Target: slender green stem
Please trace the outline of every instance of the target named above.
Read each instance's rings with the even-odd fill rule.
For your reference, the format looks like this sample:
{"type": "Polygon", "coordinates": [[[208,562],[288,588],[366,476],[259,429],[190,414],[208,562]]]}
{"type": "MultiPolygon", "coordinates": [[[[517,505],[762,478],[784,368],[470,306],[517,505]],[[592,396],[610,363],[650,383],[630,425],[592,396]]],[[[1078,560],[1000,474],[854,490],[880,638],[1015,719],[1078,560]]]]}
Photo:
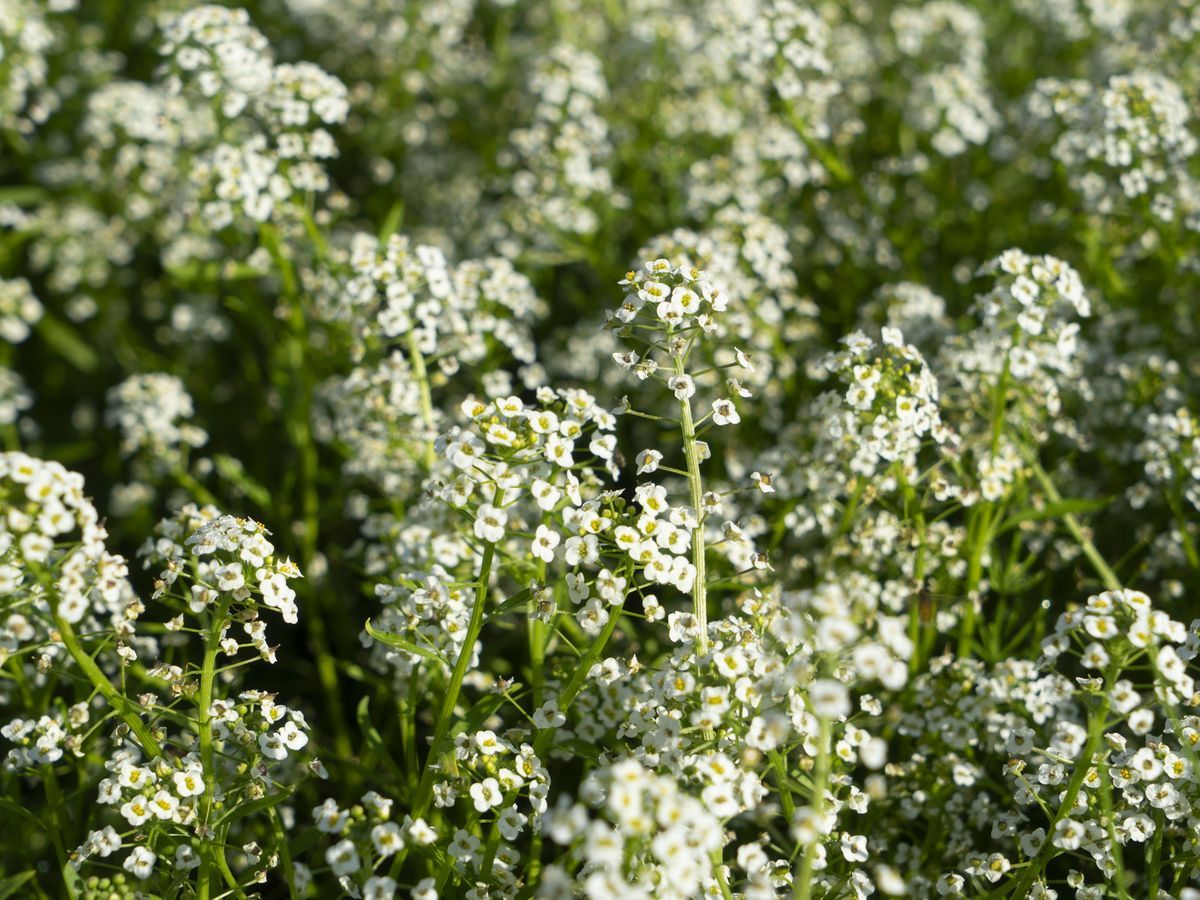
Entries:
{"type": "Polygon", "coordinates": [[[1052,841],[1056,827],[1074,807],[1076,798],[1091,767],[1092,760],[1101,745],[1108,715],[1111,678],[1106,678],[1099,704],[1089,716],[1088,738],[1069,782],[1058,810],[1047,828],[1047,836],[1039,852],[1022,872],[1011,889],[1005,887],[997,890],[991,897],[1005,896],[1015,898],[1025,898],[1033,883],[1042,873],[1055,852],[1052,841]]]}
{"type": "Polygon", "coordinates": [[[424,464],[427,471],[431,470],[435,461],[434,434],[435,425],[430,383],[424,357],[418,344],[416,333],[410,330],[407,337],[410,362],[419,389],[421,416],[426,431],[424,453],[424,464]]]}
{"type": "Polygon", "coordinates": [[[202,840],[197,885],[197,897],[201,900],[207,900],[210,894],[213,868],[220,865],[215,855],[221,852],[211,831],[214,796],[217,775],[214,757],[211,712],[217,657],[229,602],[225,600],[220,603],[205,634],[205,644],[197,709],[199,741],[204,783],[200,814],[201,824],[207,831],[202,840]]]}
{"type": "Polygon", "coordinates": [[[788,821],[792,820],[795,810],[795,806],[789,781],[786,758],[776,749],[768,751],[768,759],[775,774],[776,786],[784,814],[788,821]]]}
{"type": "MultiPolygon", "coordinates": [[[[699,467],[699,457],[690,398],[680,400],[681,430],[687,467],[691,503],[696,519],[696,525],[692,537],[693,564],[695,569],[695,579],[692,590],[693,609],[697,622],[698,633],[696,643],[697,656],[702,656],[708,652],[708,629],[706,551],[704,530],[703,485],[699,467]]],[[[675,374],[685,375],[683,355],[676,355],[674,359],[675,374]]]]}
{"type": "Polygon", "coordinates": [[[56,613],[54,618],[60,639],[75,662],[88,680],[105,699],[131,731],[144,751],[152,758],[162,757],[162,748],[148,726],[141,720],[133,704],[119,692],[91,657],[83,650],[71,625],[56,613]]]}
{"type": "MultiPolygon", "coordinates": [[[[610,616],[597,638],[588,648],[576,666],[570,678],[558,695],[556,702],[560,711],[565,712],[581,689],[591,670],[614,632],[623,611],[623,602],[611,609],[610,616]]],[[[535,752],[539,757],[543,756],[550,745],[554,732],[551,728],[539,732],[534,744],[535,752]]]]}
{"type": "MultiPolygon", "coordinates": [[[[1081,525],[1073,514],[1065,513],[1062,518],[1068,529],[1108,590],[1120,590],[1123,586],[1120,580],[1105,561],[1091,540],[1086,536],[1081,525]]],[[[1030,463],[1035,476],[1052,502],[1061,503],[1062,497],[1045,471],[1037,460],[1033,459],[1030,463]]]]}
{"type": "Polygon", "coordinates": [[[810,900],[818,845],[820,841],[819,831],[821,822],[824,816],[825,796],[831,765],[831,724],[827,718],[819,718],[818,747],[812,782],[812,794],[810,801],[815,820],[814,826],[818,832],[818,836],[804,848],[794,894],[795,900],[810,900]]]}
{"type": "MultiPolygon", "coordinates": [[[[484,623],[486,603],[495,551],[494,543],[485,543],[479,579],[477,585],[475,601],[464,640],[448,684],[435,725],[432,744],[422,774],[413,805],[413,818],[422,816],[426,811],[431,800],[435,768],[443,750],[444,743],[453,721],[458,698],[475,645],[484,623]]],[[[500,503],[499,493],[495,502],[500,503]]]]}
{"type": "Polygon", "coordinates": [[[713,867],[714,875],[718,884],[723,900],[734,900],[734,898],[725,874],[723,857],[721,850],[714,850],[710,856],[713,867]]]}
{"type": "Polygon", "coordinates": [[[68,871],[69,863],[62,835],[66,833],[65,811],[64,802],[56,774],[50,764],[44,767],[43,784],[49,809],[54,818],[54,827],[47,830],[59,862],[67,895],[72,898],[76,897],[75,882],[68,871]]]}
{"type": "MultiPolygon", "coordinates": [[[[309,342],[308,327],[298,283],[291,261],[284,253],[278,234],[270,225],[263,225],[262,238],[279,270],[284,294],[290,305],[290,333],[286,348],[288,379],[294,395],[286,412],[286,425],[290,441],[299,456],[300,512],[303,527],[300,565],[303,570],[311,567],[319,545],[319,459],[311,423],[314,388],[313,375],[306,352],[309,342]]],[[[318,593],[310,592],[310,603],[306,605],[305,622],[310,647],[333,733],[335,749],[339,757],[350,757],[352,749],[334,655],[331,651],[327,622],[318,593]]]]}
{"type": "Polygon", "coordinates": [[[1164,493],[1178,529],[1184,551],[1190,567],[1195,571],[1200,571],[1200,554],[1188,528],[1188,519],[1180,502],[1178,494],[1172,489],[1167,489],[1164,493]]]}
{"type": "Polygon", "coordinates": [[[214,494],[195,478],[183,465],[179,465],[172,471],[176,480],[191,496],[202,504],[218,507],[220,506],[214,494]]]}
{"type": "Polygon", "coordinates": [[[966,594],[964,614],[960,629],[957,653],[961,659],[970,655],[976,624],[976,597],[982,578],[982,559],[991,539],[991,503],[985,502],[973,508],[970,517],[968,530],[970,545],[966,583],[966,594]]]}

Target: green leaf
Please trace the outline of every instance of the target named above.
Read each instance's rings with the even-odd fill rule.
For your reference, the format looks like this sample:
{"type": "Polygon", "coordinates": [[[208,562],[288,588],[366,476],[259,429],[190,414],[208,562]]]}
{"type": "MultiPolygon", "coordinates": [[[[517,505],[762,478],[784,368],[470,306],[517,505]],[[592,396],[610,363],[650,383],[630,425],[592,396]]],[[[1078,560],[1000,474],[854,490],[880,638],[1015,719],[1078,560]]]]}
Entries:
{"type": "Polygon", "coordinates": [[[279,804],[289,799],[292,794],[292,789],[286,789],[273,794],[268,795],[253,801],[239,804],[228,811],[217,820],[216,827],[228,824],[279,804]]]}
{"type": "Polygon", "coordinates": [[[600,749],[598,745],[575,738],[558,742],[554,746],[561,748],[565,748],[573,751],[575,755],[591,761],[598,761],[600,754],[600,749]]]}
{"type": "Polygon", "coordinates": [[[240,460],[224,454],[214,454],[212,459],[220,476],[233,485],[255,504],[262,509],[266,510],[271,508],[271,494],[264,486],[248,474],[240,460]]]}
{"type": "Polygon", "coordinates": [[[1066,498],[1048,503],[1040,509],[1030,508],[1009,516],[997,530],[997,534],[1007,531],[1025,521],[1041,521],[1057,519],[1065,516],[1099,511],[1111,503],[1114,497],[1088,499],[1084,498],[1066,498]]]}
{"type": "Polygon", "coordinates": [[[33,185],[13,185],[0,187],[0,204],[11,204],[21,206],[29,206],[40,202],[45,196],[45,192],[41,187],[33,185]]]}
{"type": "Polygon", "coordinates": [[[293,858],[302,858],[321,838],[323,834],[320,830],[315,827],[310,827],[293,841],[289,843],[289,850],[293,858]]]}
{"type": "Polygon", "coordinates": [[[405,209],[404,201],[398,200],[391,207],[384,220],[379,232],[379,240],[384,243],[399,229],[403,221],[405,209]]]}
{"type": "Polygon", "coordinates": [[[382,737],[374,725],[370,717],[370,697],[364,695],[357,708],[357,723],[369,749],[375,753],[381,761],[385,763],[395,775],[403,777],[400,767],[392,758],[382,737]]]}
{"type": "Polygon", "coordinates": [[[25,819],[42,832],[47,830],[39,818],[11,799],[0,797],[0,811],[10,815],[25,819]]]}
{"type": "Polygon", "coordinates": [[[524,609],[531,595],[532,591],[530,588],[526,588],[509,598],[489,613],[488,617],[493,618],[513,611],[517,609],[524,609]]]}
{"type": "Polygon", "coordinates": [[[57,353],[82,372],[91,373],[96,369],[98,362],[97,354],[72,326],[46,313],[37,325],[36,329],[40,337],[57,353]]]}
{"type": "Polygon", "coordinates": [[[0,900],[4,900],[15,895],[22,887],[36,875],[35,871],[31,870],[0,880],[0,900]]]}
{"type": "Polygon", "coordinates": [[[442,664],[449,665],[442,657],[433,651],[415,644],[395,634],[376,629],[368,618],[364,628],[370,636],[384,645],[422,656],[442,664]]]}

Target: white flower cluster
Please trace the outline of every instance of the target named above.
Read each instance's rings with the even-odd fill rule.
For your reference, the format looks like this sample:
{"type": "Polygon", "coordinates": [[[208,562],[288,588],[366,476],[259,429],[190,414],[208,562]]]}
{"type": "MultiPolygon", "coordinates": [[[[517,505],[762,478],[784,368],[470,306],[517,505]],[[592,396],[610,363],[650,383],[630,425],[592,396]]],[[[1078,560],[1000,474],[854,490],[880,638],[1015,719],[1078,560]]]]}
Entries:
{"type": "Polygon", "coordinates": [[[1055,256],[1032,256],[1012,248],[981,266],[980,273],[995,280],[991,289],[976,295],[973,310],[982,325],[968,334],[951,336],[943,346],[939,363],[965,390],[989,393],[1007,406],[1011,394],[1024,400],[1024,414],[1039,419],[1062,410],[1062,392],[1072,388],[1080,372],[1079,319],[1091,316],[1091,304],[1076,270],[1055,256]]]}
{"type": "MultiPolygon", "coordinates": [[[[329,421],[321,424],[323,436],[351,448],[343,469],[349,474],[369,477],[391,493],[401,492],[421,461],[420,444],[431,445],[442,417],[430,402],[432,391],[462,382],[461,374],[482,368],[480,382],[491,397],[511,394],[513,381],[501,367],[514,359],[528,375],[537,372],[531,327],[545,316],[546,305],[537,297],[529,280],[506,259],[495,257],[450,265],[441,251],[394,234],[385,243],[362,233],[353,236],[341,279],[330,272],[317,289],[323,317],[350,323],[358,338],[353,354],[363,362],[348,373],[327,380],[319,390],[329,421]]],[[[461,392],[446,399],[460,400],[461,392]]]]}
{"type": "Polygon", "coordinates": [[[62,759],[65,751],[78,754],[80,750],[80,731],[90,722],[90,714],[86,702],[71,706],[65,715],[59,711],[33,719],[13,719],[0,729],[0,735],[16,746],[8,752],[4,767],[9,771],[19,772],[54,763],[62,759]]]}
{"type": "Polygon", "coordinates": [[[130,597],[125,560],[105,550],[107,534],[93,505],[83,494],[83,478],[54,462],[42,461],[18,452],[0,454],[0,609],[6,618],[0,636],[0,651],[7,653],[28,642],[47,639],[48,629],[56,617],[74,625],[90,613],[124,619],[123,604],[130,597]],[[47,591],[42,579],[52,578],[52,590],[47,591]]]}
{"type": "MultiPolygon", "coordinates": [[[[324,852],[324,861],[347,895],[372,900],[391,900],[399,888],[395,878],[378,873],[391,858],[409,848],[425,848],[437,841],[437,833],[422,819],[406,815],[398,822],[393,820],[394,801],[372,790],[362,796],[361,802],[347,809],[328,799],[312,810],[317,831],[338,839],[324,852]]],[[[438,900],[432,877],[421,880],[410,894],[414,900],[438,900]]],[[[296,887],[302,891],[313,881],[308,866],[296,863],[296,887]]]]}
{"type": "Polygon", "coordinates": [[[36,325],[43,315],[43,306],[34,294],[28,281],[22,277],[15,279],[0,279],[0,338],[12,344],[20,343],[28,338],[31,332],[31,326],[36,325]]]}
{"type": "MultiPolygon", "coordinates": [[[[148,538],[140,551],[145,569],[161,565],[153,595],[156,600],[169,594],[180,580],[188,588],[177,598],[192,615],[211,609],[228,610],[236,606],[240,611],[237,618],[251,646],[267,661],[275,662],[275,649],[266,642],[266,624],[258,615],[264,607],[278,612],[287,623],[298,622],[296,594],[288,582],[301,576],[298,566],[289,559],[279,558],[264,526],[254,520],[223,515],[210,506],[201,509],[190,503],[175,515],[158,523],[155,538],[148,538]]],[[[218,640],[226,656],[235,656],[242,646],[229,632],[228,622],[218,640]]]]}
{"type": "Polygon", "coordinates": [[[615,191],[607,162],[612,152],[607,120],[598,110],[609,98],[601,60],[584,48],[562,44],[545,53],[530,76],[529,93],[536,100],[528,124],[511,132],[511,154],[516,170],[511,177],[514,200],[506,217],[511,227],[524,241],[537,243],[543,233],[583,236],[594,233],[600,225],[597,210],[623,206],[623,198],[615,191]]]}
{"type": "Polygon", "coordinates": [[[822,366],[846,385],[844,396],[828,395],[825,433],[830,442],[843,444],[854,452],[849,466],[852,471],[868,476],[896,462],[910,466],[923,442],[929,440],[943,445],[951,436],[939,417],[937,382],[919,350],[905,342],[903,333],[885,326],[879,346],[863,332],[856,332],[841,339],[845,349],[827,356],[822,366]]]}
{"type": "Polygon", "coordinates": [[[20,414],[30,409],[33,405],[33,394],[28,388],[20,374],[4,366],[0,366],[0,426],[11,426],[18,422],[20,414]]]}
{"type": "Polygon", "coordinates": [[[54,11],[54,4],[47,5],[43,0],[0,0],[0,128],[29,132],[43,120],[48,111],[29,107],[30,96],[45,85],[47,77],[47,53],[55,44],[55,35],[45,17],[46,11],[54,11]]]}
{"type": "Polygon", "coordinates": [[[1142,70],[1113,76],[1102,86],[1083,81],[1042,80],[1036,84],[1027,102],[1035,123],[1051,125],[1058,135],[1051,149],[1051,156],[1066,168],[1071,184],[1089,207],[1107,216],[1135,206],[1166,222],[1174,220],[1178,212],[1178,183],[1187,178],[1186,167],[1197,148],[1197,140],[1189,129],[1190,112],[1183,88],[1169,78],[1152,70],[1142,70]]]}
{"type": "MultiPolygon", "coordinates": [[[[724,844],[722,821],[706,804],[684,792],[673,778],[647,770],[634,759],[625,759],[597,771],[581,787],[581,796],[598,809],[599,816],[591,819],[584,804],[562,804],[546,815],[545,831],[552,840],[564,845],[576,845],[572,851],[583,865],[582,879],[585,895],[592,898],[684,898],[718,889],[713,857],[724,844]]],[[[558,867],[545,873],[539,895],[548,898],[571,897],[573,879],[558,867]]]]}
{"type": "Polygon", "coordinates": [[[203,446],[209,438],[205,431],[190,422],[195,412],[192,398],[178,377],[164,373],[149,373],[130,377],[108,391],[105,423],[119,431],[121,438],[121,452],[127,456],[140,455],[154,463],[168,467],[179,466],[188,449],[203,446]]]}
{"type": "Polygon", "coordinates": [[[890,18],[897,50],[913,78],[905,99],[907,120],[918,132],[929,136],[930,146],[939,154],[950,157],[960,155],[973,145],[984,145],[1001,120],[989,96],[984,23],[979,13],[964,4],[947,0],[935,0],[926,4],[898,6],[890,18]]]}
{"type": "MultiPolygon", "coordinates": [[[[1143,464],[1147,483],[1161,490],[1179,490],[1184,498],[1196,508],[1200,510],[1200,424],[1193,413],[1184,406],[1169,413],[1147,413],[1144,426],[1145,437],[1135,448],[1133,456],[1143,464]]],[[[1131,501],[1139,504],[1137,487],[1131,489],[1131,501]]]]}
{"type": "Polygon", "coordinates": [[[201,4],[163,23],[163,89],[169,98],[195,90],[201,103],[213,104],[224,120],[217,127],[218,142],[208,151],[198,153],[188,177],[196,193],[199,210],[210,229],[220,230],[234,223],[242,215],[255,224],[294,215],[306,197],[329,190],[329,181],[321,161],[337,156],[335,141],[325,127],[344,123],[350,108],[345,85],[313,64],[274,64],[266,37],[251,25],[246,10],[201,4]]]}

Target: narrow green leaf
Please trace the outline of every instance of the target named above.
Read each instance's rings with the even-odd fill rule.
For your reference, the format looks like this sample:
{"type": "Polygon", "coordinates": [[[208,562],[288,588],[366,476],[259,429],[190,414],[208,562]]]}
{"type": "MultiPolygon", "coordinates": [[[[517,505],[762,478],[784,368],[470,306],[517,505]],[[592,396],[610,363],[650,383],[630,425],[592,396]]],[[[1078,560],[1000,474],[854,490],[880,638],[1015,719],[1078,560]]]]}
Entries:
{"type": "Polygon", "coordinates": [[[357,723],[369,749],[392,770],[393,774],[402,777],[402,773],[400,767],[392,758],[382,737],[374,725],[370,717],[370,696],[364,696],[357,707],[357,723]]]}
{"type": "Polygon", "coordinates": [[[443,658],[433,651],[415,644],[393,633],[377,630],[368,619],[364,628],[371,637],[387,646],[413,653],[443,664],[447,664],[443,658]]]}
{"type": "Polygon", "coordinates": [[[72,326],[46,313],[37,325],[36,329],[40,337],[55,351],[77,369],[86,373],[91,373],[97,368],[98,358],[96,353],[72,326]]]}
{"type": "Polygon", "coordinates": [[[1040,509],[1030,508],[1011,515],[1002,524],[996,533],[1002,533],[1025,521],[1043,521],[1057,519],[1067,515],[1096,512],[1110,504],[1114,498],[1068,498],[1048,503],[1040,509]]]}
{"type": "Polygon", "coordinates": [[[293,793],[289,788],[276,793],[265,796],[256,800],[240,804],[229,810],[217,820],[217,827],[228,824],[279,804],[290,798],[293,793]]]}
{"type": "Polygon", "coordinates": [[[35,871],[31,870],[0,880],[0,900],[4,900],[15,895],[22,887],[36,875],[35,871]]]}
{"type": "Polygon", "coordinates": [[[269,490],[247,473],[241,461],[224,454],[214,454],[212,458],[219,475],[237,488],[251,501],[264,510],[271,508],[271,496],[269,490]]]}

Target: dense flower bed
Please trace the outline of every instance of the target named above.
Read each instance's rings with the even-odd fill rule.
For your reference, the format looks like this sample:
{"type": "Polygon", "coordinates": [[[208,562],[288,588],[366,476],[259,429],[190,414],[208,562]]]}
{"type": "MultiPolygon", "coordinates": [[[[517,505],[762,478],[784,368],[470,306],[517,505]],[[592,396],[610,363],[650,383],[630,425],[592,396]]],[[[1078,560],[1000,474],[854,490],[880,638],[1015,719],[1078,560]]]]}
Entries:
{"type": "Polygon", "coordinates": [[[262,0],[231,7],[170,0],[0,0],[0,897],[725,898],[953,897],[1196,900],[1200,895],[1200,425],[1200,126],[1200,4],[1090,0],[803,2],[792,0],[262,0]]]}

